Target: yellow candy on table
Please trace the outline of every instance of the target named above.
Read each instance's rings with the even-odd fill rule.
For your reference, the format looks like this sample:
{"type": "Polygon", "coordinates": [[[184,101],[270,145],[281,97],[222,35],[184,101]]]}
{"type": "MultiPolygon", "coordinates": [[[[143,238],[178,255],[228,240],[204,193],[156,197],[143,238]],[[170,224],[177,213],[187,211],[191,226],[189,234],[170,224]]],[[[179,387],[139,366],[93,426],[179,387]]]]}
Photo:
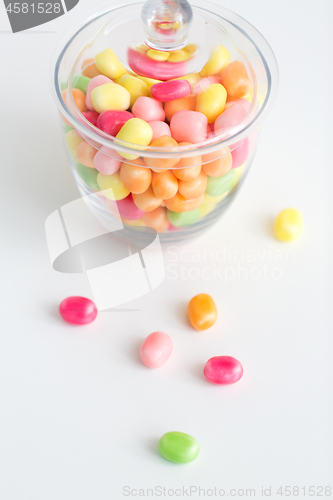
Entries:
{"type": "Polygon", "coordinates": [[[99,86],[94,88],[91,93],[91,99],[94,109],[99,113],[109,110],[114,110],[123,111],[128,109],[130,105],[131,96],[128,90],[122,86],[111,82],[99,86]]]}
{"type": "Polygon", "coordinates": [[[127,73],[127,71],[111,48],[108,48],[95,56],[95,64],[98,70],[104,75],[111,79],[119,79],[122,75],[127,73]]]}
{"type": "Polygon", "coordinates": [[[147,56],[154,60],[159,61],[164,61],[168,60],[170,53],[171,52],[160,51],[152,49],[149,49],[146,54],[147,54],[147,56]]]}
{"type": "Polygon", "coordinates": [[[180,49],[180,50],[171,51],[169,54],[168,62],[181,62],[186,60],[190,58],[192,54],[184,49],[180,49]]]}
{"type": "Polygon", "coordinates": [[[126,75],[121,76],[117,83],[126,89],[130,94],[130,106],[133,106],[137,98],[141,96],[148,96],[149,92],[149,88],[145,82],[131,75],[126,74],[126,75]]]}
{"type": "Polygon", "coordinates": [[[85,140],[73,129],[68,132],[65,136],[65,140],[68,148],[72,155],[76,158],[76,153],[77,147],[85,140]]]}
{"type": "Polygon", "coordinates": [[[227,97],[227,91],[222,85],[217,83],[209,85],[199,92],[197,96],[196,107],[196,111],[204,114],[207,118],[209,123],[214,123],[217,118],[224,110],[227,97]]]}
{"type": "Polygon", "coordinates": [[[213,76],[218,74],[231,62],[231,57],[230,53],[226,47],[222,45],[218,45],[218,46],[214,48],[211,55],[209,59],[200,72],[201,77],[213,76]]]}
{"type": "Polygon", "coordinates": [[[303,218],[301,213],[296,209],[292,208],[288,208],[280,212],[276,219],[275,224],[274,230],[276,238],[283,242],[287,242],[292,241],[299,237],[302,231],[303,227],[303,218]]]}
{"type": "Polygon", "coordinates": [[[199,73],[193,73],[185,75],[184,76],[173,79],[174,80],[185,80],[189,82],[192,87],[197,83],[200,81],[201,77],[199,73]]]}
{"type": "MultiPolygon", "coordinates": [[[[116,138],[136,145],[136,149],[139,146],[148,146],[152,139],[153,135],[153,131],[151,126],[145,121],[139,118],[131,118],[122,126],[121,130],[117,134],[116,138]]],[[[140,155],[130,154],[119,151],[119,154],[126,159],[133,160],[137,159],[140,155]]],[[[146,148],[139,148],[143,150],[146,148]]]]}
{"type": "Polygon", "coordinates": [[[103,193],[105,197],[111,200],[117,200],[115,201],[121,200],[129,195],[130,191],[125,187],[120,178],[120,174],[119,171],[111,175],[106,175],[98,173],[97,177],[97,181],[98,185],[103,193]]]}

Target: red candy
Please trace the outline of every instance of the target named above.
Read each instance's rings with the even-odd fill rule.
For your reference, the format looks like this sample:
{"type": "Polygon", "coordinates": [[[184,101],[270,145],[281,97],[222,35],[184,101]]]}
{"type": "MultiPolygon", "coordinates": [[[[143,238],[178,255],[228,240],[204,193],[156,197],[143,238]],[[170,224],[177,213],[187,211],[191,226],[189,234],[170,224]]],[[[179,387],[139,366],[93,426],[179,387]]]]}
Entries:
{"type": "Polygon", "coordinates": [[[191,92],[192,88],[190,84],[187,80],[183,80],[174,80],[165,82],[157,83],[151,86],[150,91],[153,97],[159,101],[165,102],[170,101],[188,96],[191,92]]]}
{"type": "Polygon", "coordinates": [[[97,313],[97,308],[94,302],[89,299],[82,297],[77,296],[73,296],[65,299],[60,303],[59,310],[60,314],[65,321],[72,324],[81,325],[90,323],[96,319],[97,313]]]}
{"type": "Polygon", "coordinates": [[[100,116],[98,112],[94,111],[85,111],[87,112],[82,112],[82,114],[92,125],[97,126],[97,121],[99,116],[100,116]]]}
{"type": "Polygon", "coordinates": [[[216,356],[218,357],[213,357],[208,360],[204,368],[204,374],[207,379],[211,382],[215,384],[231,384],[235,383],[241,379],[243,374],[243,368],[240,362],[236,359],[230,356],[216,356]]]}
{"type": "Polygon", "coordinates": [[[122,127],[129,119],[133,118],[133,114],[127,111],[108,110],[101,113],[98,118],[97,123],[97,127],[101,130],[107,134],[112,136],[116,136],[122,127]]]}

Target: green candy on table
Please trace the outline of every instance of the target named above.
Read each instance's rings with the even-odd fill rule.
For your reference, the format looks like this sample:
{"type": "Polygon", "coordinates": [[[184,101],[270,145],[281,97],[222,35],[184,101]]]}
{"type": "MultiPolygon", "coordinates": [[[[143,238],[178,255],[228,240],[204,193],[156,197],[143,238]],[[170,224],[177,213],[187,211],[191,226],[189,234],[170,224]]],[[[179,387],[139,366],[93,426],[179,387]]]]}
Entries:
{"type": "Polygon", "coordinates": [[[185,212],[174,212],[170,210],[167,210],[167,216],[169,221],[173,226],[177,227],[181,227],[190,225],[194,224],[199,220],[200,216],[200,212],[199,208],[193,210],[185,212]]]}
{"type": "Polygon", "coordinates": [[[210,197],[216,197],[220,196],[231,189],[235,184],[237,180],[237,173],[235,169],[231,169],[228,173],[220,177],[213,177],[207,176],[208,178],[206,192],[210,197]]]}
{"type": "Polygon", "coordinates": [[[85,166],[80,163],[77,163],[76,168],[77,172],[80,177],[87,185],[91,189],[96,191],[100,191],[100,188],[97,182],[97,178],[98,172],[96,169],[88,167],[85,166]]]}
{"type": "Polygon", "coordinates": [[[77,76],[75,76],[73,80],[73,88],[75,88],[79,89],[86,94],[87,92],[88,85],[91,79],[91,78],[81,75],[77,76]]]}
{"type": "Polygon", "coordinates": [[[163,435],[160,439],[158,444],[158,448],[161,455],[166,459],[173,462],[180,463],[187,463],[193,461],[198,455],[200,450],[199,445],[195,438],[185,433],[179,432],[173,431],[175,432],[169,432],[163,435]]]}

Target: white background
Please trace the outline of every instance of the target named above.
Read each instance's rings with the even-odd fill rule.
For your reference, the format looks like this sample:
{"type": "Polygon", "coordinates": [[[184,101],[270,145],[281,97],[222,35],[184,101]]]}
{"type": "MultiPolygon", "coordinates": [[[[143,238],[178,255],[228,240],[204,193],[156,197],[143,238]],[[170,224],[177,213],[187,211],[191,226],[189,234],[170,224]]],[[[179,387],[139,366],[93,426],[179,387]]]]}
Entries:
{"type": "Polygon", "coordinates": [[[6,500],[102,500],[123,498],[123,487],[138,488],[193,486],[225,488],[230,497],[230,488],[256,488],[256,497],[261,497],[261,486],[272,487],[272,499],[280,486],[332,486],[333,455],[332,226],[332,27],[333,5],[329,0],[313,2],[301,0],[225,0],[223,4],[251,22],[267,38],[275,53],[280,67],[280,86],[277,101],[263,128],[261,142],[252,170],[238,198],[220,222],[201,238],[166,254],[167,279],[155,292],[125,306],[136,311],[100,313],[96,322],[83,328],[66,325],[56,312],[61,299],[71,295],[91,295],[85,276],[55,273],[50,265],[44,234],[44,221],[50,213],[79,195],[66,162],[58,126],[57,113],[48,85],[48,69],[51,53],[63,31],[74,29],[88,14],[108,5],[99,1],[80,0],[80,4],[65,16],[29,32],[12,35],[4,9],[0,4],[1,132],[1,252],[0,437],[0,498],[6,500]],[[190,433],[200,442],[201,452],[196,461],[183,467],[167,462],[157,454],[158,437],[171,429],[190,433]],[[154,330],[165,330],[174,340],[174,354],[163,368],[152,372],[139,363],[138,350],[143,339],[154,330]],[[211,355],[234,355],[244,365],[244,377],[238,384],[228,387],[213,386],[203,379],[202,368],[211,355]],[[210,292],[219,307],[219,320],[211,330],[198,334],[187,325],[185,312],[188,299],[198,292],[210,292]],[[300,241],[287,245],[277,242],[272,235],[272,223],[277,212],[291,205],[301,210],[306,224],[300,241]],[[206,266],[218,272],[208,281],[201,272],[206,266]],[[212,249],[213,259],[203,251],[212,249]]]}

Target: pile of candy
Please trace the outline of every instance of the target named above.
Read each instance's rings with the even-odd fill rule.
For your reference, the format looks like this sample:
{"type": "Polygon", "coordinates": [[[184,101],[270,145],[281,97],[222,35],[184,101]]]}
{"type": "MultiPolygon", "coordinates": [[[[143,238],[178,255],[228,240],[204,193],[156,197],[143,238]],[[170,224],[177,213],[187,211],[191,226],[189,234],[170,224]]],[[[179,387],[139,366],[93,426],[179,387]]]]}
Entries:
{"type": "MultiPolygon", "coordinates": [[[[128,48],[128,63],[133,72],[127,71],[110,47],[82,64],[82,74],[74,78],[72,95],[82,123],[88,126],[92,125],[96,133],[109,135],[133,145],[134,149],[142,148],[142,155],[118,152],[114,149],[103,146],[99,149],[88,142],[63,118],[66,123],[66,144],[73,157],[78,174],[90,189],[105,192],[110,211],[114,210],[116,204],[123,221],[129,225],[146,225],[162,232],[193,224],[212,211],[237,183],[250,150],[249,137],[234,145],[209,154],[200,154],[200,144],[210,137],[228,138],[249,112],[252,98],[251,82],[244,64],[240,61],[232,61],[229,51],[222,45],[216,47],[200,73],[186,74],[187,63],[194,55],[197,47],[192,44],[179,51],[163,52],[150,49],[145,44],[128,48]],[[197,154],[190,157],[169,157],[161,158],[145,156],[144,151],[147,146],[158,148],[163,152],[186,145],[187,150],[193,149],[197,154]],[[112,187],[113,197],[108,191],[112,187]]],[[[70,107],[68,87],[61,92],[64,102],[70,107]]]]}

